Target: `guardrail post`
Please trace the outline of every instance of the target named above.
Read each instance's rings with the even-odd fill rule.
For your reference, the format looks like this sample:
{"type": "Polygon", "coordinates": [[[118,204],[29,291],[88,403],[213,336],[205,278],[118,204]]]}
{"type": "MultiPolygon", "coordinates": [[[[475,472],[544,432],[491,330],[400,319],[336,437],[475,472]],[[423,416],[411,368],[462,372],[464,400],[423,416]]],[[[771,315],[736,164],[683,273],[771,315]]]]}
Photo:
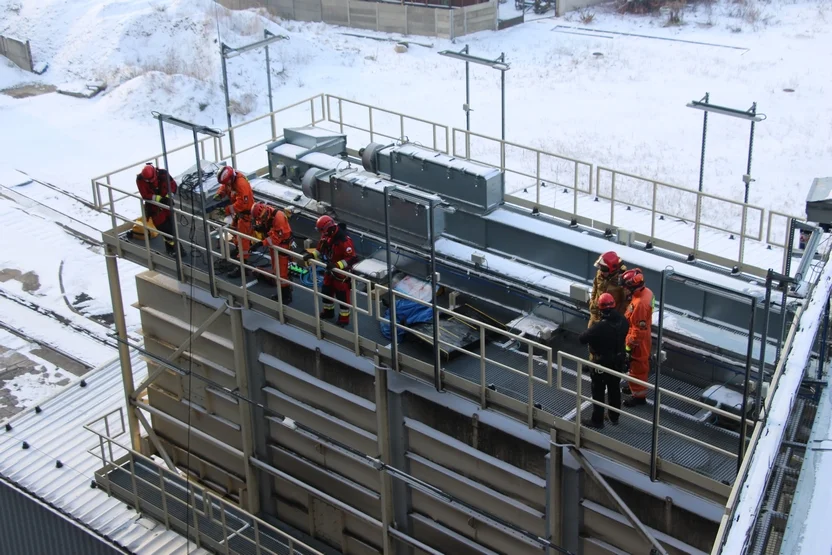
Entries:
{"type": "MultiPolygon", "coordinates": [[[[699,251],[699,246],[701,226],[701,214],[702,196],[701,192],[697,192],[696,211],[696,216],[694,230],[694,240],[693,251],[694,257],[698,258],[699,256],[698,249],[699,251]]],[[[653,216],[655,219],[655,210],[653,216]]],[[[707,111],[706,114],[707,117],[707,111]]]]}
{"type": "Polygon", "coordinates": [[[579,448],[581,444],[581,419],[582,413],[581,409],[582,403],[582,387],[583,363],[579,361],[577,362],[576,383],[576,402],[575,425],[575,439],[574,443],[579,448]]]}
{"type": "Polygon", "coordinates": [[[653,184],[652,199],[651,222],[651,241],[655,239],[655,227],[656,217],[655,219],[656,212],[657,196],[657,192],[658,184],[654,180],[653,184]]]}
{"type": "Polygon", "coordinates": [[[481,325],[479,330],[480,346],[480,405],[482,409],[487,409],[487,394],[486,389],[487,385],[486,382],[487,378],[486,373],[486,353],[485,328],[481,325]]]}
{"type": "Polygon", "coordinates": [[[339,120],[339,125],[340,133],[344,133],[343,116],[343,106],[342,99],[338,98],[339,120]]]}
{"type": "Polygon", "coordinates": [[[661,396],[660,383],[661,375],[663,328],[664,302],[666,283],[666,279],[672,271],[668,270],[663,270],[661,274],[659,310],[657,340],[654,394],[654,404],[651,449],[650,472],[651,481],[658,481],[658,457],[659,427],[661,396]]]}
{"type": "Polygon", "coordinates": [[[529,342],[528,345],[528,404],[527,409],[528,425],[530,429],[534,429],[534,382],[533,378],[534,364],[534,348],[533,343],[529,342]]]}
{"type": "MultiPolygon", "coordinates": [[[[540,189],[541,185],[540,172],[540,167],[541,163],[540,158],[540,151],[536,151],[536,156],[536,203],[540,205],[540,189]]],[[[556,195],[554,198],[556,199],[556,195]]]]}
{"type": "Polygon", "coordinates": [[[738,270],[742,271],[744,256],[746,234],[747,218],[748,205],[743,203],[742,214],[742,218],[740,234],[740,241],[738,261],[738,270]]]}
{"type": "Polygon", "coordinates": [[[614,218],[615,196],[616,172],[612,172],[611,186],[610,203],[610,227],[614,227],[614,218]]]}
{"type": "Polygon", "coordinates": [[[388,287],[389,320],[391,335],[391,366],[395,371],[399,371],[398,356],[398,348],[397,325],[395,298],[395,293],[393,287],[393,271],[391,247],[389,207],[390,201],[390,193],[397,188],[395,184],[384,187],[384,210],[385,232],[386,259],[388,287]]]}
{"type": "Polygon", "coordinates": [[[313,263],[310,266],[312,275],[313,297],[313,307],[315,312],[316,330],[316,337],[321,340],[322,337],[322,327],[320,313],[320,306],[319,289],[317,275],[317,264],[313,263]]]}
{"type": "MultiPolygon", "coordinates": [[[[124,314],[123,303],[116,255],[112,251],[112,247],[106,246],[105,256],[113,311],[114,323],[118,337],[118,348],[124,391],[127,407],[131,407],[131,397],[134,391],[133,371],[128,344],[128,338],[124,314]]],[[[134,412],[128,409],[127,414],[128,426],[132,449],[140,452],[140,436],[138,420],[134,412]]]]}
{"type": "Polygon", "coordinates": [[[374,138],[374,134],[373,111],[373,107],[368,105],[369,123],[370,142],[373,142],[374,138]]]}
{"type": "Polygon", "coordinates": [[[739,472],[745,452],[747,409],[747,403],[754,343],[754,331],[757,301],[756,297],[752,297],[751,302],[751,311],[749,325],[749,333],[744,377],[741,422],[741,428],[739,434],[739,444],[737,462],[737,468],[739,472]]]}

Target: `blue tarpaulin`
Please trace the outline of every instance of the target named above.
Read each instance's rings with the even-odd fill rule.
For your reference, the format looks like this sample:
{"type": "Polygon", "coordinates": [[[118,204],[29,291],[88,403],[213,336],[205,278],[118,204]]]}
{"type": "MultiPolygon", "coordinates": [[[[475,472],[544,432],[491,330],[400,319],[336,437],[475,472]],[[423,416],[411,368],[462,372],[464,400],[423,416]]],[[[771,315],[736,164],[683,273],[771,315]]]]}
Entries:
{"type": "MultiPolygon", "coordinates": [[[[398,299],[396,302],[396,318],[398,323],[409,326],[413,324],[424,323],[430,323],[433,319],[433,311],[431,307],[405,299],[398,299]]],[[[387,339],[391,339],[390,326],[387,322],[380,322],[380,328],[382,333],[387,339]]],[[[405,335],[406,331],[402,329],[397,329],[399,341],[403,340],[405,335]]],[[[389,319],[390,313],[389,308],[385,311],[384,318],[389,319]]]]}

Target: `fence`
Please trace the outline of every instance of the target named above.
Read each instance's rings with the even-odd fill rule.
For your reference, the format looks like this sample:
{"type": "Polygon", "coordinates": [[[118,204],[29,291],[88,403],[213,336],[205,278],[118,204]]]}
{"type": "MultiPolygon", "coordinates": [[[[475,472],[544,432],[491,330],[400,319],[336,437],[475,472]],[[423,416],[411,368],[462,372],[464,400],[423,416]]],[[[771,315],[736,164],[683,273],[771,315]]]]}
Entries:
{"type": "Polygon", "coordinates": [[[410,2],[406,3],[363,0],[219,0],[219,3],[230,9],[242,9],[256,7],[263,7],[273,14],[284,19],[326,23],[361,29],[410,35],[434,36],[451,39],[480,31],[497,29],[498,0],[488,0],[484,3],[457,7],[425,5],[421,2],[410,2]]]}
{"type": "MultiPolygon", "coordinates": [[[[341,132],[349,131],[351,144],[366,144],[373,141],[409,141],[506,171],[506,201],[604,232],[621,228],[631,232],[630,239],[725,267],[764,278],[769,267],[786,267],[789,228],[794,216],[733,200],[601,166],[592,163],[414,117],[329,94],[320,94],[232,127],[222,139],[204,138],[199,141],[200,155],[208,161],[225,162],[241,158],[255,168],[263,167],[261,147],[278,138],[282,126],[332,124],[341,132]],[[232,135],[235,139],[235,154],[229,149],[232,135]],[[747,252],[754,246],[753,259],[747,252]]],[[[100,209],[103,204],[96,182],[132,187],[134,177],[146,159],[92,179],[93,204],[100,209]]],[[[193,161],[193,142],[167,151],[172,165],[182,159],[193,161]]],[[[160,153],[150,159],[158,164],[163,159],[160,153]]]]}
{"type": "Polygon", "coordinates": [[[100,460],[104,467],[96,472],[109,495],[113,495],[110,474],[119,469],[129,476],[133,506],[138,513],[161,509],[161,519],[168,529],[175,524],[200,546],[207,541],[218,540],[218,552],[231,553],[231,542],[236,544],[235,552],[241,551],[278,555],[323,555],[322,553],[253,515],[240,511],[239,507],[192,480],[185,481],[182,476],[170,469],[158,465],[149,458],[119,443],[116,438],[125,434],[123,409],[118,408],[83,427],[98,437],[98,448],[93,448],[88,452],[100,460]],[[158,505],[149,503],[138,494],[140,490],[151,490],[158,498],[158,505]],[[158,480],[148,480],[149,473],[136,472],[137,465],[142,465],[157,473],[158,480]],[[206,524],[221,533],[210,535],[206,533],[206,524]],[[110,429],[118,424],[109,422],[117,414],[120,428],[110,429]]]}
{"type": "Polygon", "coordinates": [[[29,41],[22,41],[0,35],[0,55],[4,56],[21,68],[27,71],[34,72],[34,64],[29,41]]]}

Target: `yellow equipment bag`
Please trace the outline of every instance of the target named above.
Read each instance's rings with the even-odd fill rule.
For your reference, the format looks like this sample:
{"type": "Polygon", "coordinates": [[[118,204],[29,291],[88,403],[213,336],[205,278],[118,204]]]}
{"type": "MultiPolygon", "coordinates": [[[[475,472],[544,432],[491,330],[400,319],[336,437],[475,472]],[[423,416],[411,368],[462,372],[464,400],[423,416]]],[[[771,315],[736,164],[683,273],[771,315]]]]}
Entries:
{"type": "MultiPolygon", "coordinates": [[[[136,237],[144,238],[145,227],[142,224],[141,218],[135,220],[135,223],[132,229],[132,234],[136,237]]],[[[158,233],[151,217],[147,221],[147,228],[150,230],[149,233],[150,238],[153,239],[157,237],[158,233]]]]}

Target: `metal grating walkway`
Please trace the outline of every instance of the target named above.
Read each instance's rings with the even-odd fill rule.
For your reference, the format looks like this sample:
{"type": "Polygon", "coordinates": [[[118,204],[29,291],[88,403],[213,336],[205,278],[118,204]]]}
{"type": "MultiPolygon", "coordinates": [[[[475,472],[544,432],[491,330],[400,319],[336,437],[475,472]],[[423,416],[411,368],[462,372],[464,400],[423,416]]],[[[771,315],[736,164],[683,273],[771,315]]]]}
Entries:
{"type": "Polygon", "coordinates": [[[135,497],[131,472],[122,468],[114,468],[104,477],[114,486],[113,493],[129,504],[133,504],[137,495],[142,511],[157,517],[164,514],[166,509],[172,523],[181,533],[193,536],[198,532],[201,544],[207,541],[216,543],[224,550],[226,540],[230,552],[241,555],[257,555],[261,553],[271,553],[279,555],[315,555],[315,552],[297,544],[290,546],[287,540],[273,535],[259,527],[256,533],[252,518],[248,514],[205,498],[196,488],[193,493],[193,504],[189,506],[189,486],[187,480],[164,473],[166,504],[162,502],[161,487],[150,484],[160,484],[160,470],[155,464],[133,457],[132,461],[136,478],[135,497]],[[256,534],[259,540],[259,551],[255,539],[256,534]]]}
{"type": "MultiPolygon", "coordinates": [[[[732,483],[736,475],[736,459],[702,447],[683,438],[691,437],[731,452],[738,451],[738,435],[734,432],[696,421],[692,416],[696,411],[693,406],[665,396],[662,401],[663,409],[661,415],[661,423],[684,437],[660,430],[660,457],[723,483],[732,483]]],[[[528,354],[490,341],[486,347],[486,357],[494,361],[515,368],[524,375],[510,372],[492,363],[486,363],[486,382],[492,389],[526,403],[529,389],[527,376],[528,354]]],[[[574,394],[535,381],[533,385],[534,402],[543,410],[561,418],[575,413],[576,401],[574,394]]],[[[651,450],[651,427],[625,416],[617,426],[606,425],[600,433],[646,452],[651,450]]],[[[458,354],[444,361],[443,370],[480,385],[480,360],[463,354],[458,354]]],[[[387,345],[391,342],[381,334],[377,320],[373,317],[354,313],[347,330],[352,331],[357,316],[361,336],[382,345],[387,345]]],[[[697,400],[703,389],[669,376],[662,376],[662,387],[697,400]]],[[[410,337],[409,341],[400,342],[400,352],[430,363],[433,353],[419,340],[410,337]]],[[[313,293],[295,288],[291,307],[307,314],[314,314],[313,293]]],[[[571,361],[564,361],[563,387],[575,391],[575,367],[571,361]]],[[[648,405],[622,410],[652,421],[653,410],[651,393],[648,405]]],[[[249,288],[250,292],[267,297],[276,294],[276,287],[259,282],[249,288]]],[[[534,360],[534,375],[542,379],[547,379],[545,361],[534,360]]],[[[183,260],[204,271],[208,269],[203,257],[198,255],[193,262],[189,256],[183,260]]],[[[560,349],[582,357],[585,353],[585,349],[565,344],[560,349]]],[[[160,253],[165,251],[161,237],[151,240],[151,248],[160,253]]],[[[585,374],[582,388],[585,396],[590,396],[590,378],[585,374]]],[[[217,279],[240,284],[240,278],[230,279],[224,274],[217,273],[217,279]]],[[[365,293],[358,293],[358,305],[366,308],[367,298],[365,293]]],[[[144,240],[131,240],[133,244],[144,247],[144,240]]],[[[583,409],[582,416],[587,416],[592,407],[583,409]]],[[[552,372],[557,372],[555,359],[552,372]]],[[[248,263],[258,265],[253,259],[248,263]]]]}

